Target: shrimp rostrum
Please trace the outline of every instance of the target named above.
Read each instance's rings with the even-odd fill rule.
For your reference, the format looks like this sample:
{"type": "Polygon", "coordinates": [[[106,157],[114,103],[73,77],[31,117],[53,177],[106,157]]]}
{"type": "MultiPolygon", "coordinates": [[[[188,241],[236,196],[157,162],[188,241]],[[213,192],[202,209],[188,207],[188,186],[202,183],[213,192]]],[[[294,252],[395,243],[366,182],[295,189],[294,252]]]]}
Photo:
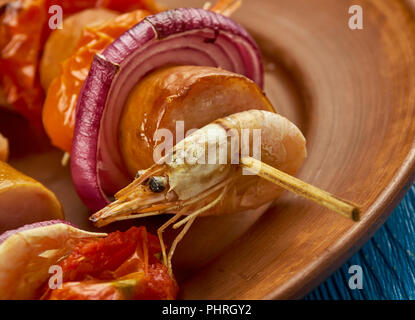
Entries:
{"type": "Polygon", "coordinates": [[[139,171],[135,180],[129,185],[115,195],[115,201],[90,217],[96,226],[103,226],[116,221],[165,214],[175,215],[159,229],[158,234],[162,244],[164,261],[171,270],[171,259],[175,248],[196,218],[200,216],[229,214],[257,208],[276,199],[282,191],[281,187],[263,179],[241,166],[241,159],[245,156],[252,156],[273,167],[292,175],[296,173],[306,156],[305,138],[297,127],[287,119],[275,113],[258,110],[251,110],[233,114],[211,123],[187,136],[166,153],[150,168],[139,171]],[[172,244],[168,257],[165,253],[162,232],[171,225],[175,228],[185,225],[183,229],[172,244]]]}

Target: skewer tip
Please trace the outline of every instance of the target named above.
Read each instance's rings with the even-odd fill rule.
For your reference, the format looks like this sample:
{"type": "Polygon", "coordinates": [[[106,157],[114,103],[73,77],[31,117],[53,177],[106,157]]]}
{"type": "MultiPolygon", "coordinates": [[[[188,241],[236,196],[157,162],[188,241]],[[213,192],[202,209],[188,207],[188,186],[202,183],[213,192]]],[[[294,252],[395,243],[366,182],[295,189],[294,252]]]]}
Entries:
{"type": "Polygon", "coordinates": [[[356,222],[360,221],[361,214],[361,210],[357,207],[355,207],[352,212],[352,220],[356,222]]]}
{"type": "Polygon", "coordinates": [[[61,165],[64,167],[66,167],[68,164],[70,160],[70,153],[66,152],[65,152],[61,160],[61,165]]]}

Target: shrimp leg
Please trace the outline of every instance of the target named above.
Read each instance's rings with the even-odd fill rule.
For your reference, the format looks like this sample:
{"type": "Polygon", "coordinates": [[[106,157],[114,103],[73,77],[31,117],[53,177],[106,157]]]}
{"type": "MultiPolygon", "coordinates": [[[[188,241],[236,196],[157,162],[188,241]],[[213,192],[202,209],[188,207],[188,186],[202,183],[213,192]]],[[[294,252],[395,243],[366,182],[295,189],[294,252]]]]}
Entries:
{"type": "Polygon", "coordinates": [[[197,210],[193,213],[180,221],[180,222],[173,225],[173,229],[176,229],[183,225],[185,225],[183,229],[177,236],[174,240],[171,246],[167,257],[166,252],[166,248],[163,237],[163,233],[170,225],[174,223],[182,216],[183,216],[187,209],[182,209],[158,229],[157,232],[159,239],[162,251],[163,258],[163,262],[168,268],[169,273],[172,274],[172,258],[175,250],[177,246],[186,234],[196,218],[201,214],[214,207],[223,199],[225,194],[226,194],[227,188],[225,187],[219,196],[213,201],[209,204],[197,210]]]}
{"type": "Polygon", "coordinates": [[[163,262],[167,267],[168,265],[167,255],[166,252],[166,248],[163,237],[163,233],[169,226],[177,221],[184,213],[184,209],[180,211],[160,227],[157,231],[157,232],[161,247],[162,250],[163,262]]]}
{"type": "Polygon", "coordinates": [[[194,217],[189,220],[186,223],[183,229],[179,234],[174,240],[170,248],[167,261],[168,273],[169,271],[170,276],[172,276],[172,258],[175,250],[178,244],[183,238],[190,228],[193,223],[197,217],[194,217]]]}
{"type": "Polygon", "coordinates": [[[220,195],[213,201],[209,204],[197,210],[183,219],[179,222],[174,225],[173,226],[174,229],[176,229],[180,227],[187,222],[192,219],[195,218],[204,212],[216,206],[224,197],[226,193],[228,188],[227,189],[227,185],[222,191],[220,195]]]}

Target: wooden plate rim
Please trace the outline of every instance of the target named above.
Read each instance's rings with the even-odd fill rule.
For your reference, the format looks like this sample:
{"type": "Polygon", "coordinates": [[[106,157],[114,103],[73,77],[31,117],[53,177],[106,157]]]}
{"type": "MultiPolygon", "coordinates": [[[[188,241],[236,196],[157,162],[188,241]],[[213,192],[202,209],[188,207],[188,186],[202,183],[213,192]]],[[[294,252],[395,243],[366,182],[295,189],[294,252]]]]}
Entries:
{"type": "Polygon", "coordinates": [[[415,142],[414,142],[403,164],[385,190],[379,195],[374,203],[364,212],[361,220],[348,232],[332,245],[330,246],[328,250],[305,268],[304,272],[293,277],[286,283],[282,286],[280,286],[263,298],[267,300],[278,299],[300,299],[317,286],[333,273],[348,259],[362,247],[386,221],[389,216],[405,195],[412,184],[415,180],[415,142]]]}

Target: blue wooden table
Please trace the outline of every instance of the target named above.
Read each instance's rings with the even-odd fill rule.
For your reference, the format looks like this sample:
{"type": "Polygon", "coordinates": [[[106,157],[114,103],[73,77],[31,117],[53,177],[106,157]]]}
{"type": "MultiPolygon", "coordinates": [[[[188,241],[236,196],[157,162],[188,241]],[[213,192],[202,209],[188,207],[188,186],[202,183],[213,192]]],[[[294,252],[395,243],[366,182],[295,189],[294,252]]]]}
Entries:
{"type": "Polygon", "coordinates": [[[304,298],[309,300],[325,299],[415,299],[415,183],[404,199],[394,211],[386,223],[365,246],[327,280],[304,298]],[[362,267],[363,275],[363,288],[351,290],[348,285],[351,275],[348,268],[353,265],[358,265],[362,267]]]}

